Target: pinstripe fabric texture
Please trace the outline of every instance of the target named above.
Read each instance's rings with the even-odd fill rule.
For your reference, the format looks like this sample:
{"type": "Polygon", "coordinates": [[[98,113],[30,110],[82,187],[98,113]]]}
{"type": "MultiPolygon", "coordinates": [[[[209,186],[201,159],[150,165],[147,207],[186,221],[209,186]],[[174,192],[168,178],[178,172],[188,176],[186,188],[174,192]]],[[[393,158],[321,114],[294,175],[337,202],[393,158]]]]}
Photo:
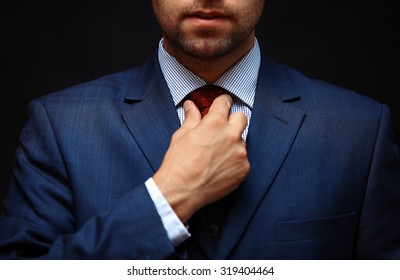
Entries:
{"type": "MultiPolygon", "coordinates": [[[[233,105],[231,109],[231,113],[236,112],[242,112],[248,117],[248,124],[243,134],[243,138],[246,139],[252,111],[258,75],[261,59],[260,49],[256,38],[254,46],[242,59],[217,80],[214,84],[222,87],[229,91],[232,95],[233,101],[233,105]]],[[[207,84],[205,81],[186,68],[173,57],[167,53],[163,46],[163,38],[159,43],[158,55],[161,69],[171,93],[177,112],[179,118],[182,124],[184,117],[184,112],[182,104],[182,100],[191,92],[196,89],[207,84]]]]}

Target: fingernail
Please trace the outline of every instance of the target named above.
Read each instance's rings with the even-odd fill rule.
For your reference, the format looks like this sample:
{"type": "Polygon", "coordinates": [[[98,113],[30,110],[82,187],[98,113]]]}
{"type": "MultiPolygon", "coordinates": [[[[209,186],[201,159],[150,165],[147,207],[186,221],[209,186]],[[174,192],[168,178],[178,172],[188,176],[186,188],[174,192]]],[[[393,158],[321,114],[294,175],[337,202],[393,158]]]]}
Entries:
{"type": "Polygon", "coordinates": [[[190,110],[191,106],[191,102],[187,100],[186,100],[183,105],[185,112],[189,110],[190,110]]]}

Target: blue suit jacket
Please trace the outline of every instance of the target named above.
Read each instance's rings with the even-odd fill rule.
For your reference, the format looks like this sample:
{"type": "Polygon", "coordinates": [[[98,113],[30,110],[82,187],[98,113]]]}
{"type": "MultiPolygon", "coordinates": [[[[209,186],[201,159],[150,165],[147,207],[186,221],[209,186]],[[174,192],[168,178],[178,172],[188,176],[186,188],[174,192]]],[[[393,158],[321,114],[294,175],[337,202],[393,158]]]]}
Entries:
{"type": "Polygon", "coordinates": [[[20,145],[17,150],[13,181],[4,204],[4,212],[0,220],[0,258],[139,259],[195,258],[240,259],[350,259],[355,258],[400,259],[400,155],[391,135],[389,108],[368,98],[320,81],[312,80],[287,67],[280,65],[263,55],[256,95],[247,141],[248,154],[251,167],[249,176],[232,195],[231,208],[225,222],[218,244],[214,247],[200,210],[190,222],[191,239],[175,249],[169,240],[144,183],[158,168],[168,147],[172,133],[180,126],[173,102],[155,56],[151,58],[141,67],[114,74],[46,96],[41,97],[31,102],[28,120],[21,134],[20,145]]]}

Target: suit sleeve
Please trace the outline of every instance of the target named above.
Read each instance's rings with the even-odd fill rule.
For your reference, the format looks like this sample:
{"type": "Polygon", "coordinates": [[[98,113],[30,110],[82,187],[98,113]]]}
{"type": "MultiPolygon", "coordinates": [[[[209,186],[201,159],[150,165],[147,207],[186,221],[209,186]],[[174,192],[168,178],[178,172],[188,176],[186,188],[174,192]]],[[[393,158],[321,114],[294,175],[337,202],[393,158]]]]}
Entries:
{"type": "Polygon", "coordinates": [[[45,111],[39,102],[33,102],[27,123],[21,133],[20,144],[16,152],[16,161],[14,167],[14,177],[3,205],[0,221],[0,259],[164,259],[177,258],[174,247],[168,237],[158,214],[144,184],[136,186],[128,193],[117,200],[105,211],[92,216],[78,228],[76,220],[75,198],[71,187],[72,181],[68,174],[68,168],[60,151],[58,141],[49,122],[45,111]]]}
{"type": "Polygon", "coordinates": [[[371,164],[370,170],[360,222],[358,241],[356,248],[356,257],[360,259],[400,259],[400,156],[399,147],[395,144],[393,135],[390,124],[390,115],[389,110],[385,104],[383,108],[377,135],[375,148],[371,164]]]}

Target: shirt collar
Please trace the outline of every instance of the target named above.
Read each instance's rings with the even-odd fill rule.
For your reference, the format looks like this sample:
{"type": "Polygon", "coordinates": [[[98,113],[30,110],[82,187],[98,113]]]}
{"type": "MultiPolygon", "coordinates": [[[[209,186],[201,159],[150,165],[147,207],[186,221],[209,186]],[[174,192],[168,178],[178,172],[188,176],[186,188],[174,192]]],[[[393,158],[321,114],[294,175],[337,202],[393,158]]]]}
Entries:
{"type": "MultiPolygon", "coordinates": [[[[237,63],[219,78],[215,83],[215,85],[219,85],[227,90],[244,102],[249,108],[253,108],[256,87],[261,58],[260,48],[256,38],[253,48],[237,63]]],[[[161,39],[159,43],[158,56],[161,69],[171,93],[175,106],[177,106],[185,97],[189,93],[197,88],[207,84],[205,81],[185,67],[166,51],[163,46],[163,39],[161,39]]]]}

